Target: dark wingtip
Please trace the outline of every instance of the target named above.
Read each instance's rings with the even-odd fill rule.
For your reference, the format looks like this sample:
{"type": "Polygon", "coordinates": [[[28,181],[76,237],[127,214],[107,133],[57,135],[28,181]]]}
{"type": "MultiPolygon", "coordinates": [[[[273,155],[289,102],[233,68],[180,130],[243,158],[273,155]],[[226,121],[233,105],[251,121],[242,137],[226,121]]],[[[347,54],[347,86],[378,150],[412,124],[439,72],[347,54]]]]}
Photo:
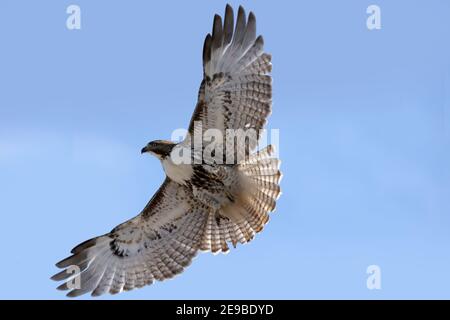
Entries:
{"type": "Polygon", "coordinates": [[[224,31],[224,44],[227,44],[231,42],[233,34],[234,24],[234,13],[232,8],[228,3],[225,10],[223,33],[224,31]]]}
{"type": "Polygon", "coordinates": [[[56,289],[60,291],[65,291],[69,290],[68,285],[67,287],[67,283],[62,283],[64,284],[59,285],[56,289]]]}
{"type": "Polygon", "coordinates": [[[212,39],[211,34],[208,33],[206,37],[205,38],[203,50],[203,63],[205,64],[209,62],[211,58],[211,45],[212,39]]]}
{"type": "Polygon", "coordinates": [[[58,281],[63,280],[63,275],[65,275],[65,271],[64,270],[56,274],[54,274],[54,275],[49,278],[54,281],[58,281]]]}
{"type": "Polygon", "coordinates": [[[234,16],[234,12],[232,6],[229,4],[227,4],[225,8],[225,19],[228,15],[229,16],[233,17],[234,16]]]}
{"type": "Polygon", "coordinates": [[[240,5],[238,11],[238,20],[243,20],[244,25],[246,22],[246,13],[244,8],[240,5]]]}
{"type": "Polygon", "coordinates": [[[236,39],[232,41],[236,41],[236,44],[240,44],[244,36],[246,27],[246,16],[245,11],[242,6],[239,6],[236,23],[235,35],[236,39]]]}
{"type": "Polygon", "coordinates": [[[72,254],[75,254],[80,252],[85,249],[89,248],[95,245],[96,243],[97,238],[91,238],[81,243],[74,247],[71,251],[72,254]]]}
{"type": "Polygon", "coordinates": [[[262,35],[259,35],[255,41],[257,43],[261,43],[259,44],[264,45],[264,40],[262,35]]]}
{"type": "Polygon", "coordinates": [[[70,298],[74,298],[79,296],[85,293],[78,289],[74,289],[76,290],[73,290],[67,293],[66,296],[70,298]]]}
{"type": "Polygon", "coordinates": [[[222,29],[222,17],[220,15],[216,14],[214,16],[213,23],[213,27],[212,34],[213,38],[216,32],[222,29]]]}
{"type": "Polygon", "coordinates": [[[251,10],[248,17],[248,22],[249,24],[251,23],[255,23],[256,21],[256,17],[255,15],[251,10]]]}
{"type": "Polygon", "coordinates": [[[219,35],[219,37],[222,31],[222,19],[220,15],[216,14],[214,15],[213,26],[212,34],[213,38],[214,38],[219,35]]]}
{"type": "Polygon", "coordinates": [[[69,259],[74,256],[70,256],[66,258],[61,260],[54,265],[59,268],[63,268],[67,267],[66,263],[68,259],[69,261],[69,259]]]}
{"type": "Polygon", "coordinates": [[[214,18],[212,36],[212,45],[213,49],[215,49],[219,48],[222,44],[222,38],[223,34],[222,25],[222,19],[220,15],[216,14],[215,13],[214,18]]]}

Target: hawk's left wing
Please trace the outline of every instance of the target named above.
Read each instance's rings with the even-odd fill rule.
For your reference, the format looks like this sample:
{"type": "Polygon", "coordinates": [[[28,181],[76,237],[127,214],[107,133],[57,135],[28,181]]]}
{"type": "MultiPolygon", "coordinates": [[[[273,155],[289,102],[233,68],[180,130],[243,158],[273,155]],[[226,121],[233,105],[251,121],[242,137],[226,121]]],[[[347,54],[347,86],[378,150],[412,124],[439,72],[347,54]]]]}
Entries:
{"type": "Polygon", "coordinates": [[[200,87],[197,105],[190,122],[189,131],[190,136],[198,133],[202,134],[205,130],[212,129],[221,130],[224,138],[227,129],[253,129],[258,135],[250,141],[250,151],[255,148],[261,132],[265,125],[268,117],[271,112],[272,100],[272,80],[270,74],[272,69],[271,56],[264,52],[264,42],[262,36],[256,37],[256,20],[254,15],[251,11],[247,19],[243,8],[239,7],[236,24],[234,27],[234,17],[232,8],[227,4],[223,24],[220,16],[215,14],[212,34],[207,35],[204,43],[203,54],[203,65],[204,77],[200,87]]]}
{"type": "Polygon", "coordinates": [[[92,295],[96,296],[108,292],[113,294],[151,284],[155,280],[164,280],[182,272],[196,254],[198,250],[207,218],[207,213],[202,211],[202,207],[195,204],[189,190],[167,178],[164,183],[139,215],[113,229],[110,233],[89,240],[77,246],[71,251],[73,255],[55,264],[60,268],[66,269],[52,277],[53,280],[63,280],[67,281],[57,288],[63,290],[71,290],[67,296],[75,297],[92,291],[92,295]],[[73,279],[79,276],[79,281],[73,279]],[[79,288],[74,287],[79,283],[79,288]]]}

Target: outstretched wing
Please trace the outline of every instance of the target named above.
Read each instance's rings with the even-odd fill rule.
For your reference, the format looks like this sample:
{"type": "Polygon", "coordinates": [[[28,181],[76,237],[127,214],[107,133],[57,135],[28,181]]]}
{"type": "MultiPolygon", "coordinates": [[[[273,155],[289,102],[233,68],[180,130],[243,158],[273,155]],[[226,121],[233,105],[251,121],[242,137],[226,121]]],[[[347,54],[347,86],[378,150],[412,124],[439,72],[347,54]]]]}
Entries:
{"type": "Polygon", "coordinates": [[[71,290],[67,296],[75,297],[92,291],[92,295],[96,296],[108,292],[113,294],[151,284],[155,280],[162,280],[170,278],[182,272],[196,254],[198,250],[207,218],[207,213],[202,211],[201,206],[197,206],[187,189],[166,178],[164,183],[139,215],[114,228],[110,233],[89,240],[77,246],[71,251],[73,255],[57,263],[57,267],[66,269],[52,277],[55,281],[66,280],[58,289],[63,290],[71,290]],[[79,277],[77,282],[74,277],[79,277]]]}
{"type": "Polygon", "coordinates": [[[227,129],[254,129],[257,134],[256,138],[249,141],[251,151],[255,148],[259,137],[268,116],[271,112],[271,103],[272,91],[270,71],[272,67],[270,54],[264,53],[263,47],[264,43],[262,36],[256,37],[256,21],[254,15],[251,11],[247,19],[243,8],[239,7],[236,24],[234,28],[234,17],[232,8],[227,4],[223,24],[220,16],[215,14],[212,34],[207,35],[204,43],[203,54],[203,64],[204,78],[201,84],[197,104],[189,126],[189,135],[202,133],[206,130],[213,128],[221,130],[224,137],[227,129]]]}

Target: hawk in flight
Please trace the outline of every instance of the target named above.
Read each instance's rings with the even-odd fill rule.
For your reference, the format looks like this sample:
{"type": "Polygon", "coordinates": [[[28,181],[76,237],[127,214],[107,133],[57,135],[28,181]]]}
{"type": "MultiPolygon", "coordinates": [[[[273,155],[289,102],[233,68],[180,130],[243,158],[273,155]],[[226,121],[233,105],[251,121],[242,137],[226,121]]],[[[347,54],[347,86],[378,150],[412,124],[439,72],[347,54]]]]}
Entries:
{"type": "MultiPolygon", "coordinates": [[[[84,242],[72,249],[71,255],[55,265],[63,270],[51,278],[57,281],[65,281],[57,289],[70,290],[67,295],[74,297],[90,292],[95,296],[137,288],[170,278],[182,272],[190,263],[199,250],[228,253],[228,244],[246,243],[252,240],[256,233],[260,232],[269,219],[268,213],[274,210],[280,191],[280,179],[279,162],[271,145],[256,152],[257,143],[271,110],[271,56],[263,51],[263,36],[256,36],[256,19],[251,11],[247,18],[243,8],[239,7],[235,24],[233,9],[227,4],[223,21],[219,14],[214,17],[212,33],[206,36],[203,49],[203,79],[200,86],[197,104],[191,120],[186,138],[180,143],[158,140],[150,142],[142,149],[142,153],[150,153],[160,160],[166,175],[165,181],[139,215],[115,227],[111,232],[84,242]],[[224,134],[227,130],[252,129],[258,133],[244,141],[250,151],[244,155],[242,161],[232,163],[216,161],[194,161],[190,163],[179,163],[173,159],[173,152],[178,146],[187,146],[191,136],[204,133],[207,129],[214,129],[224,134]]],[[[236,149],[232,148],[231,153],[236,154],[236,149]]]]}

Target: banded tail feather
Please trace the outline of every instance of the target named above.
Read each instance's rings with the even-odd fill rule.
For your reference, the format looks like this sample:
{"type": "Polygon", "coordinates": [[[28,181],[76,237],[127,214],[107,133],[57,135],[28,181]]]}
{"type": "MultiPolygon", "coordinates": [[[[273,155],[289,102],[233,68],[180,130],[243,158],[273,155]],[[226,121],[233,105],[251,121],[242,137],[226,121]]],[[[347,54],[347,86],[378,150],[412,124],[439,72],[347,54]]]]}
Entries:
{"type": "Polygon", "coordinates": [[[274,147],[270,145],[248,158],[249,159],[238,165],[238,169],[241,174],[242,187],[234,202],[224,207],[217,212],[210,212],[201,244],[200,249],[204,251],[210,251],[215,254],[220,252],[227,253],[229,250],[228,243],[231,243],[235,248],[238,243],[244,244],[252,240],[257,233],[261,232],[265,225],[269,220],[269,213],[275,209],[276,201],[279,197],[281,193],[280,184],[282,174],[279,168],[280,164],[280,160],[274,157],[274,147]]]}

